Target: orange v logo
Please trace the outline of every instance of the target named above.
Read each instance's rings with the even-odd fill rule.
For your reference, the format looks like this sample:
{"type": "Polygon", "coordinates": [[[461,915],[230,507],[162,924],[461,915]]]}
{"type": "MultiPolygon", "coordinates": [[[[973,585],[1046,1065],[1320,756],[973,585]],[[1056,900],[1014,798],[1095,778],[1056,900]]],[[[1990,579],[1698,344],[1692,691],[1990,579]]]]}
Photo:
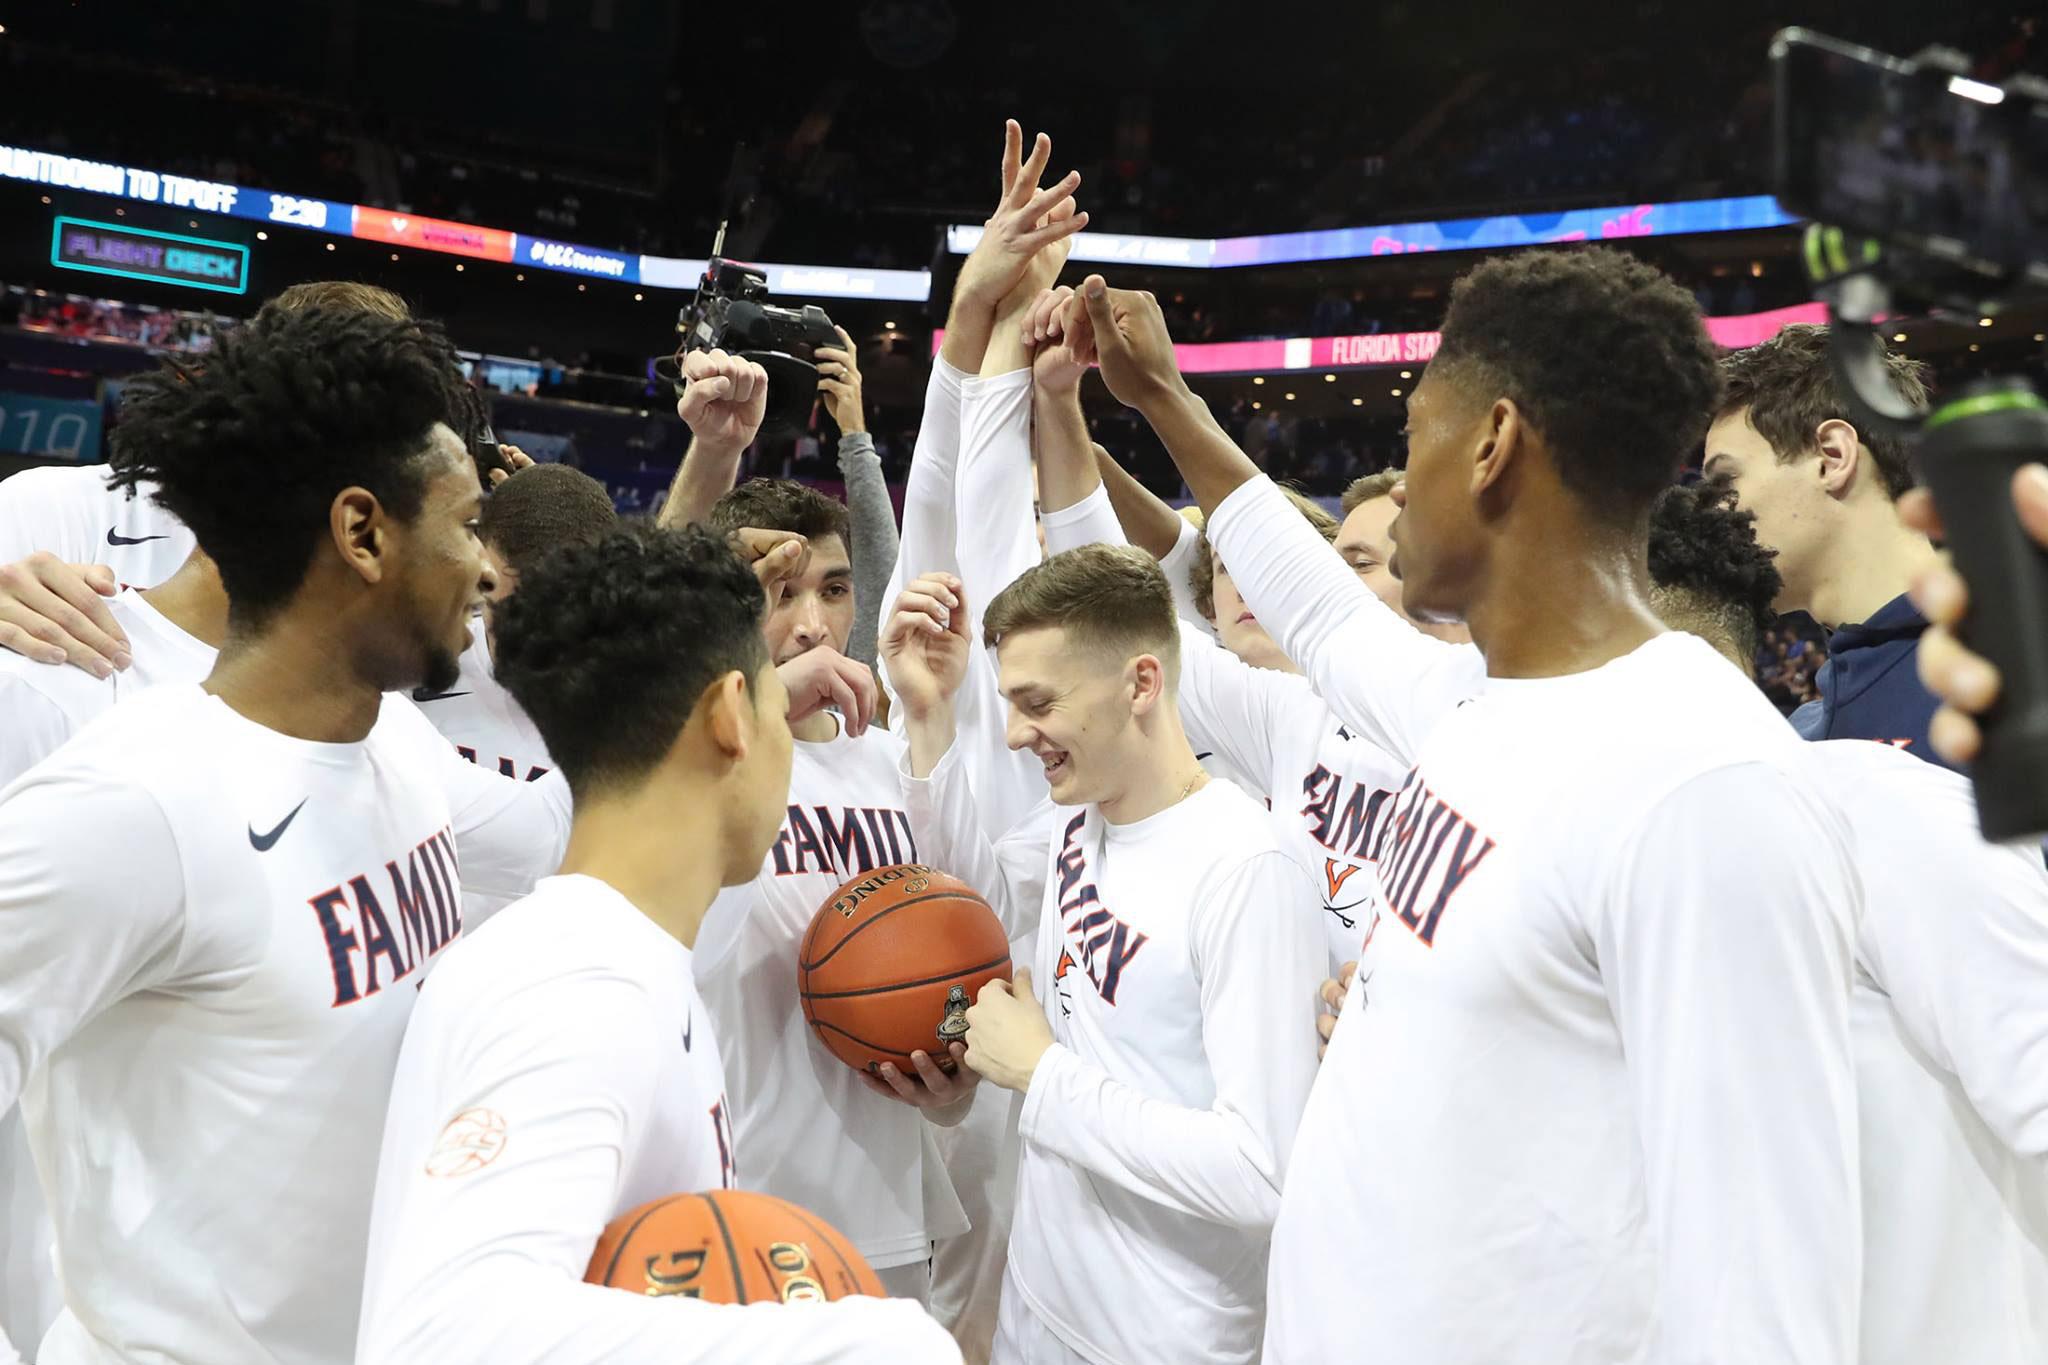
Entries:
{"type": "Polygon", "coordinates": [[[1328,900],[1335,902],[1344,883],[1360,869],[1355,865],[1340,865],[1336,859],[1326,857],[1325,862],[1326,883],[1328,890],[1328,900]]]}

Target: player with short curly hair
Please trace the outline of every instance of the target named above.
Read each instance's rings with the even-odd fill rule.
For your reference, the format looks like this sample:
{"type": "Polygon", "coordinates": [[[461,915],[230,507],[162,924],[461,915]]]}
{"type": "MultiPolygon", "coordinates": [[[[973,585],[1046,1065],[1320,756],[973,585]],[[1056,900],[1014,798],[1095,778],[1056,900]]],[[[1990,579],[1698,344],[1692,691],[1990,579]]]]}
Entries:
{"type": "Polygon", "coordinates": [[[1719,391],[1716,355],[1692,297],[1643,261],[1601,248],[1517,253],[1478,265],[1454,286],[1438,353],[1407,400],[1409,450],[1392,540],[1408,611],[1470,625],[1476,651],[1423,638],[1363,587],[1228,438],[1184,385],[1156,301],[1088,280],[1084,288],[1106,385],[1146,417],[1176,462],[1249,603],[1339,716],[1415,766],[1398,796],[1359,812],[1360,848],[1379,876],[1358,968],[1298,1137],[1272,1247],[1265,1353],[1275,1359],[1369,1356],[1454,1362],[1634,1358],[1681,1350],[1703,1358],[1789,1362],[1853,1357],[1857,1344],[1858,1218],[1855,1096],[1846,993],[1857,890],[1839,820],[1787,758],[1797,741],[1759,692],[1697,639],[1665,630],[1651,610],[1646,540],[1652,507],[1705,430],[1719,391]],[[1331,1226],[1355,1229],[1342,1258],[1329,1256],[1331,1226]]]}
{"type": "Polygon", "coordinates": [[[521,895],[559,859],[568,828],[568,795],[561,783],[511,783],[459,760],[399,690],[451,676],[470,612],[490,583],[474,528],[481,488],[449,418],[451,353],[421,324],[317,308],[269,315],[229,332],[199,368],[174,360],[138,384],[117,444],[119,479],[151,482],[219,566],[227,626],[219,652],[166,623],[159,684],[113,707],[6,790],[0,819],[0,1112],[24,1094],[22,1110],[53,1215],[67,1306],[44,1341],[43,1358],[344,1359],[352,1352],[378,1129],[403,1028],[430,964],[463,931],[466,894],[521,895]],[[316,1239],[277,1238],[279,1219],[322,1230],[316,1239]]]}

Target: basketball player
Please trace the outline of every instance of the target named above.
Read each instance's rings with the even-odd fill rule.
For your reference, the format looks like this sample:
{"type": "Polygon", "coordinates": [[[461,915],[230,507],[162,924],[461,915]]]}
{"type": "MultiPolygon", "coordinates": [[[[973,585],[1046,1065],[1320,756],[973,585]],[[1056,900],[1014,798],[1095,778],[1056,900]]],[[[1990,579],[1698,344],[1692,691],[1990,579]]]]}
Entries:
{"type": "Polygon", "coordinates": [[[951,1339],[914,1304],[858,1299],[826,1305],[713,1306],[684,1297],[662,1302],[581,1282],[598,1235],[617,1214],[672,1193],[732,1187],[736,1159],[718,1039],[693,979],[692,945],[718,888],[752,879],[784,815],[791,759],[787,696],[763,646],[763,596],[753,575],[704,528],[660,532],[640,524],[530,568],[497,620],[497,671],[543,734],[576,792],[577,820],[562,871],[503,913],[436,973],[406,1031],[386,1123],[356,1359],[363,1362],[607,1362],[621,1360],[958,1361],[951,1339]]]}
{"type": "MultiPolygon", "coordinates": [[[[205,685],[165,684],[123,704],[5,791],[0,817],[0,1109],[20,1097],[56,1224],[67,1305],[37,1355],[44,1363],[139,1358],[348,1360],[375,1162],[369,1157],[416,981],[462,925],[451,802],[439,772],[488,776],[453,758],[414,709],[385,691],[450,681],[487,574],[473,530],[480,490],[463,442],[447,425],[452,352],[421,325],[316,308],[266,315],[226,336],[201,364],[173,360],[132,387],[113,453],[122,484],[149,484],[216,563],[229,600],[227,639],[205,685]],[[104,831],[119,830],[119,857],[108,857],[104,831]],[[284,1227],[318,1228],[318,1236],[279,1238],[284,1227]]],[[[544,866],[551,849],[530,838],[527,856],[544,866]]]]}
{"type": "MultiPolygon", "coordinates": [[[[1902,520],[1895,500],[1914,485],[1906,445],[1900,437],[1875,428],[1859,431],[1835,381],[1825,327],[1802,324],[1783,327],[1772,339],[1730,355],[1722,362],[1726,388],[1706,443],[1705,476],[1727,481],[1758,519],[1758,540],[1774,552],[1785,586],[1779,609],[1806,611],[1829,628],[1828,657],[1815,680],[1822,696],[1793,712],[1793,725],[1805,738],[1861,738],[1893,743],[1928,761],[1941,762],[1928,743],[1928,726],[1938,703],[1916,675],[1913,657],[1926,623],[1906,595],[1913,581],[1940,561],[1928,537],[1902,520]]],[[[1885,373],[1895,401],[1924,407],[1928,367],[1903,356],[1885,355],[1885,373]]]]}
{"type": "MultiPolygon", "coordinates": [[[[104,465],[30,468],[0,481],[0,646],[49,663],[69,662],[103,677],[128,665],[128,642],[100,599],[129,586],[149,589],[165,581],[185,563],[195,546],[194,535],[143,486],[131,492],[114,483],[104,465]]],[[[314,306],[361,311],[396,321],[411,317],[405,301],[382,288],[350,282],[322,281],[293,285],[265,304],[266,308],[293,310],[314,306]]]]}
{"type": "Polygon", "coordinates": [[[618,522],[609,492],[596,479],[564,465],[545,464],[528,467],[496,486],[483,504],[478,530],[495,582],[483,613],[470,625],[471,640],[460,661],[460,675],[452,688],[440,692],[416,691],[412,698],[463,758],[519,780],[535,781],[554,767],[538,730],[493,674],[490,629],[493,613],[544,555],[564,547],[592,543],[618,522]]]}
{"type": "MultiPolygon", "coordinates": [[[[2048,1040],[2048,875],[2036,850],[1984,844],[1967,780],[1887,744],[1839,740],[1807,745],[1799,757],[1846,819],[1864,892],[1852,1008],[1860,1116],[1864,1259],[1860,1361],[1865,1365],[1909,1365],[1942,1359],[2008,1365],[2048,1360],[2048,1072],[2037,1061],[2048,1040]]],[[[1758,546],[1750,514],[1733,510],[1725,487],[1668,489],[1654,509],[1648,546],[1653,608],[1668,627],[1698,634],[1750,677],[1763,625],[1782,587],[1771,552],[1758,546]]]]}
{"type": "Polygon", "coordinates": [[[1837,820],[1792,768],[1796,741],[1758,691],[1692,637],[1664,632],[1649,609],[1644,540],[1649,508],[1703,431],[1717,391],[1716,356],[1693,299],[1632,257],[1594,251],[1522,253],[1481,264],[1456,285],[1437,354],[1409,401],[1410,454],[1393,540],[1409,611],[1468,623],[1487,667],[1482,691],[1462,707],[1425,683],[1373,689],[1347,669],[1387,676],[1376,650],[1452,649],[1410,631],[1319,543],[1181,381],[1157,303],[1091,278],[1083,285],[1105,382],[1149,420],[1209,515],[1209,534],[1255,610],[1341,718],[1414,738],[1416,769],[1366,840],[1380,866],[1360,965],[1308,1108],[1273,1242],[1268,1356],[1584,1363],[1640,1358],[1805,1362],[1850,1360],[1856,1348],[1859,1247],[1854,1078],[1848,1039],[1850,944],[1858,894],[1837,820]],[[1343,1256],[1331,1256],[1330,1228],[1346,1229],[1343,1256]]]}
{"type": "Polygon", "coordinates": [[[1180,726],[1173,700],[1179,641],[1168,583],[1151,558],[1130,549],[1092,546],[1054,556],[1025,573],[989,606],[983,625],[1010,714],[1009,743],[1040,758],[1052,800],[999,846],[979,831],[956,739],[953,701],[968,673],[967,605],[942,603],[938,576],[913,580],[882,636],[882,656],[908,722],[911,820],[929,857],[986,892],[1008,914],[1035,903],[1041,912],[1035,968],[983,990],[969,1014],[967,1065],[1022,1097],[1019,1190],[993,1359],[1000,1361],[1184,1361],[1192,1342],[1211,1360],[1254,1360],[1258,1352],[1264,1248],[1314,1061],[1289,1038],[1302,1023],[1325,955],[1308,885],[1252,799],[1202,770],[1180,726]]]}
{"type": "MultiPolygon", "coordinates": [[[[1364,934],[1360,919],[1371,875],[1356,844],[1371,822],[1368,813],[1383,807],[1400,787],[1409,767],[1340,723],[1244,606],[1218,560],[1209,574],[1200,571],[1214,558],[1205,538],[1139,485],[1119,499],[1147,546],[1172,543],[1160,568],[1193,567],[1187,592],[1175,594],[1180,620],[1182,673],[1177,696],[1181,720],[1206,768],[1237,783],[1272,809],[1281,838],[1319,892],[1332,975],[1357,957],[1364,934]],[[1214,623],[1213,636],[1189,618],[1191,609],[1214,623]]],[[[1048,547],[1056,552],[1083,544],[1123,542],[1107,481],[1120,472],[1090,444],[1078,397],[1079,378],[1094,359],[1088,316],[1067,290],[1049,291],[1034,313],[1035,387],[1032,441],[1038,453],[1048,547]]],[[[1338,522],[1296,493],[1288,499],[1325,540],[1340,533],[1338,522]]]]}

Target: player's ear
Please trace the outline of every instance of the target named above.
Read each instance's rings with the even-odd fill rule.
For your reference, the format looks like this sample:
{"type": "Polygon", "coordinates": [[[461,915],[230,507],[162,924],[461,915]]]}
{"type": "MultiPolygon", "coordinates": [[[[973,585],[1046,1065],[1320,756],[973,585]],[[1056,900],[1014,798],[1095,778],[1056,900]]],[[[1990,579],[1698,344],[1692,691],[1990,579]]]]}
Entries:
{"type": "Polygon", "coordinates": [[[1858,433],[1850,423],[1836,418],[1820,424],[1815,433],[1815,445],[1820,455],[1819,470],[1823,491],[1833,498],[1840,498],[1847,492],[1861,464],[1862,450],[1858,433]]]}
{"type": "Polygon", "coordinates": [[[1133,703],[1133,714],[1144,715],[1159,706],[1164,698],[1165,686],[1165,668],[1157,655],[1145,653],[1136,656],[1127,664],[1126,677],[1133,703]]]}
{"type": "Polygon", "coordinates": [[[745,758],[756,721],[753,702],[744,673],[732,669],[711,684],[700,698],[697,711],[705,732],[719,753],[729,762],[737,763],[745,758]]]}
{"type": "Polygon", "coordinates": [[[384,561],[390,550],[391,530],[384,510],[375,495],[363,488],[351,486],[338,493],[330,505],[330,537],[344,563],[368,584],[379,583],[383,577],[384,561]]]}
{"type": "Polygon", "coordinates": [[[1475,450],[1471,486],[1475,498],[1482,497],[1499,485],[1526,445],[1530,432],[1524,416],[1512,398],[1500,397],[1495,400],[1483,416],[1479,442],[1475,450]]]}

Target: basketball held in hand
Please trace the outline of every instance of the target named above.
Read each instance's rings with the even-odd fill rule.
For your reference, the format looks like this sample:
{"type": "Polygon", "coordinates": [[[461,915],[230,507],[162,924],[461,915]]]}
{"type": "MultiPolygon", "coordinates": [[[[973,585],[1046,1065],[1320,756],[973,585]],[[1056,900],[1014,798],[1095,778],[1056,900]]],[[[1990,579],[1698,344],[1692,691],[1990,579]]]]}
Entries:
{"type": "Polygon", "coordinates": [[[720,1190],[698,1194],[677,1194],[653,1201],[620,1215],[605,1229],[592,1255],[584,1280],[653,1297],[679,1296],[730,1304],[823,1301],[858,1295],[885,1297],[885,1290],[872,1270],[844,1237],[824,1221],[793,1204],[758,1193],[720,1190]]]}
{"type": "Polygon", "coordinates": [[[948,1045],[965,1037],[964,1013],[988,980],[1011,977],[1009,945],[1001,922],[983,898],[960,880],[924,864],[884,867],[846,882],[819,908],[801,944],[798,967],[800,997],[807,1022],[830,1053],[857,1070],[874,1072],[885,1061],[914,1076],[913,1051],[924,1050],[946,1071],[955,1067],[948,1045]]]}

